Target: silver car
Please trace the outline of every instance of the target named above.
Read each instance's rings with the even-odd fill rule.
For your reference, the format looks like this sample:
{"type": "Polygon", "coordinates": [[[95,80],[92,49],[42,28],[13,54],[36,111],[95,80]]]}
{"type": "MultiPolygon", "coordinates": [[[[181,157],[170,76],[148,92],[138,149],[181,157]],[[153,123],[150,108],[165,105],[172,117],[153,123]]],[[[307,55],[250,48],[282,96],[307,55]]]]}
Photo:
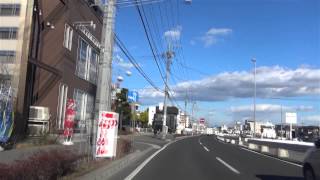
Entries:
{"type": "Polygon", "coordinates": [[[315,146],[309,150],[308,151],[306,154],[306,155],[303,166],[303,172],[305,180],[320,180],[320,139],[319,139],[315,142],[315,146]]]}

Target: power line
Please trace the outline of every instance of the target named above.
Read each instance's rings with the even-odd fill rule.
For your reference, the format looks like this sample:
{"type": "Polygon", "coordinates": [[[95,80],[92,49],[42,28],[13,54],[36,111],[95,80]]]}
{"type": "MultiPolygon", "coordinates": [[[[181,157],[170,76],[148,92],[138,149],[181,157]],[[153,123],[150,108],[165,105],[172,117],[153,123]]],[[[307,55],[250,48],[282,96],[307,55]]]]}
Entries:
{"type": "MultiPolygon", "coordinates": [[[[142,16],[141,10],[140,9],[138,5],[138,0],[135,0],[136,4],[136,8],[138,12],[139,16],[143,26],[143,28],[147,38],[149,46],[150,47],[154,58],[153,58],[156,63],[158,70],[160,73],[162,79],[165,84],[166,85],[163,74],[162,73],[159,63],[157,59],[157,57],[153,46],[152,45],[151,40],[149,36],[148,30],[147,29],[146,24],[142,16]]],[[[147,24],[149,27],[148,23],[147,24]]],[[[143,9],[143,6],[142,7],[143,9]]]]}
{"type": "Polygon", "coordinates": [[[120,49],[132,64],[144,78],[154,89],[160,92],[163,92],[160,88],[155,85],[154,83],[143,70],[139,65],[137,62],[127,49],[124,45],[123,43],[115,33],[114,35],[116,43],[120,49]]]}

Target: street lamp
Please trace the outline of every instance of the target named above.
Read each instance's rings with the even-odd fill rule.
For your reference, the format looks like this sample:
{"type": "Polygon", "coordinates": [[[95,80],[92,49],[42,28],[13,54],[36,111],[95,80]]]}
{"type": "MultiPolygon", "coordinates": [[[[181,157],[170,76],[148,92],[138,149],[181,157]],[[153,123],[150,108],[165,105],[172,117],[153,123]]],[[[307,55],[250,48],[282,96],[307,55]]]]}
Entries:
{"type": "Polygon", "coordinates": [[[251,60],[254,65],[254,101],[253,99],[254,105],[254,111],[253,115],[254,125],[254,130],[253,137],[257,136],[256,135],[256,60],[257,59],[253,58],[251,60]]]}

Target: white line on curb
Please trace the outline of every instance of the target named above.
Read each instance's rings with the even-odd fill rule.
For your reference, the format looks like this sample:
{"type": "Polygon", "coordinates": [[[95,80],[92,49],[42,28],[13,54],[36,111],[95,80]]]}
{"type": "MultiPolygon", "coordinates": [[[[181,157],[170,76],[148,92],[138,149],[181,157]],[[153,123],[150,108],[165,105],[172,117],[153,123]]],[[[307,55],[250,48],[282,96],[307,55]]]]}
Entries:
{"type": "Polygon", "coordinates": [[[218,157],[216,157],[217,160],[227,167],[232,171],[237,174],[240,174],[240,172],[224,161],[218,157]]]}
{"type": "Polygon", "coordinates": [[[294,163],[280,159],[270,156],[264,154],[251,150],[244,148],[240,148],[242,149],[256,154],[266,157],[277,160],[283,162],[296,166],[300,167],[304,167],[302,165],[294,163]]]}
{"type": "Polygon", "coordinates": [[[204,149],[208,152],[209,152],[209,149],[205,146],[203,146],[204,149]]]}

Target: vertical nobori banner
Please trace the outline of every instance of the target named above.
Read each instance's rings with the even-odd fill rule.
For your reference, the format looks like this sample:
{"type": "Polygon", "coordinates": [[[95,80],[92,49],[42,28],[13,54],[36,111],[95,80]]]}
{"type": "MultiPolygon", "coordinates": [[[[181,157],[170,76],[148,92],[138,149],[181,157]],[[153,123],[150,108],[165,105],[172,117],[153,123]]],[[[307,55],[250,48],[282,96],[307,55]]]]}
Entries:
{"type": "Polygon", "coordinates": [[[96,143],[96,157],[112,157],[116,156],[117,139],[118,127],[119,116],[118,113],[104,111],[100,111],[99,114],[98,127],[96,143]]]}
{"type": "Polygon", "coordinates": [[[72,139],[74,126],[74,122],[76,111],[75,112],[75,107],[76,105],[74,100],[72,99],[68,99],[67,101],[66,108],[66,112],[65,117],[66,115],[64,122],[64,135],[65,139],[63,143],[65,145],[73,145],[72,139]]]}

